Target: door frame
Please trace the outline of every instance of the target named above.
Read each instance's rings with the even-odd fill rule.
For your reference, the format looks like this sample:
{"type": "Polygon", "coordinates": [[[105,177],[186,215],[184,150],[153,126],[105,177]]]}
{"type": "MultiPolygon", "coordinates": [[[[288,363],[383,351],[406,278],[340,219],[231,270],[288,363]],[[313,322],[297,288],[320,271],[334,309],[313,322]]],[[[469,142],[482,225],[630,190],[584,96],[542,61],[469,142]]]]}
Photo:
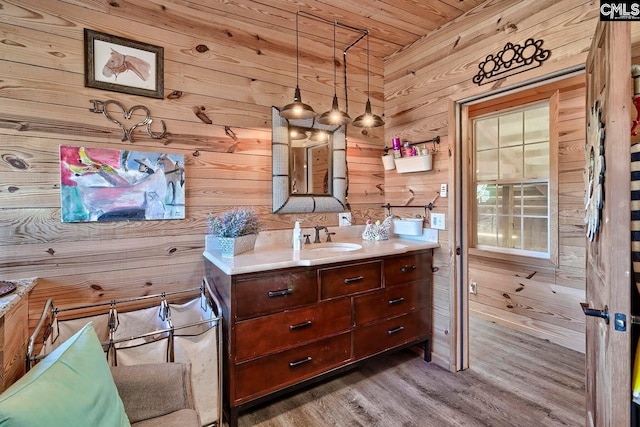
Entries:
{"type": "Polygon", "coordinates": [[[463,143],[468,137],[465,132],[467,119],[465,111],[465,107],[482,102],[571,77],[585,72],[585,65],[581,64],[557,72],[530,79],[517,84],[493,90],[471,97],[451,100],[450,105],[451,116],[449,132],[454,138],[454,163],[453,172],[450,177],[451,186],[454,190],[453,205],[454,218],[451,234],[454,242],[455,254],[455,264],[453,268],[452,293],[454,299],[452,310],[453,327],[455,331],[452,344],[452,355],[451,366],[456,371],[469,369],[469,320],[468,259],[466,255],[469,241],[466,224],[468,223],[467,212],[468,188],[464,185],[468,180],[469,167],[465,168],[463,143]]]}

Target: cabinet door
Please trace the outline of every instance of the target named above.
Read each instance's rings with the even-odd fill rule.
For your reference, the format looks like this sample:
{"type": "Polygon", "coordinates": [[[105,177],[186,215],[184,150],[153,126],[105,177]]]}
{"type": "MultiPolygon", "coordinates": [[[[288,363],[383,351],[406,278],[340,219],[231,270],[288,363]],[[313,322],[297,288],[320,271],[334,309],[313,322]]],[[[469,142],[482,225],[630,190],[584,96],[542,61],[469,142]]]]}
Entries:
{"type": "Polygon", "coordinates": [[[431,253],[421,253],[419,254],[411,254],[394,257],[385,258],[384,265],[385,285],[389,286],[406,283],[418,280],[424,280],[430,283],[432,275],[431,253]]]}
{"type": "Polygon", "coordinates": [[[316,269],[298,270],[254,277],[238,279],[236,283],[236,291],[235,295],[236,303],[236,319],[244,319],[310,304],[318,300],[316,269]]]}
{"type": "Polygon", "coordinates": [[[235,398],[235,403],[239,404],[323,373],[346,363],[351,359],[351,333],[345,333],[334,337],[319,341],[286,351],[261,358],[248,362],[236,365],[235,398]]]}
{"type": "Polygon", "coordinates": [[[416,309],[427,307],[429,293],[428,284],[421,282],[414,282],[404,285],[398,285],[368,294],[358,296],[354,298],[354,312],[356,325],[361,325],[407,313],[416,309]]]}
{"type": "Polygon", "coordinates": [[[283,312],[236,323],[236,361],[242,361],[268,354],[328,336],[349,329],[352,323],[351,316],[351,304],[348,297],[329,301],[305,308],[283,312]]]}
{"type": "Polygon", "coordinates": [[[358,359],[409,343],[427,339],[430,334],[430,309],[424,309],[411,312],[407,314],[380,322],[357,328],[354,333],[354,358],[358,359]]]}
{"type": "Polygon", "coordinates": [[[382,270],[380,261],[373,262],[361,263],[328,268],[324,268],[320,270],[320,294],[321,299],[325,299],[353,294],[382,287],[382,270]]]}

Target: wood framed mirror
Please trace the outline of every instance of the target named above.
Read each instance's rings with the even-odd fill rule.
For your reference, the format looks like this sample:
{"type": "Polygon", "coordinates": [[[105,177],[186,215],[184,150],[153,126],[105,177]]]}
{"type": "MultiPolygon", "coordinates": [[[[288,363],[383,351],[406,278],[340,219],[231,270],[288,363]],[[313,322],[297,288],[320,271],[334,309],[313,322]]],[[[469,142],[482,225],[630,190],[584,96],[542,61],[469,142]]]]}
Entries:
{"type": "Polygon", "coordinates": [[[328,126],[317,123],[315,119],[301,120],[288,120],[280,116],[278,108],[272,106],[272,157],[273,187],[272,191],[273,213],[341,212],[345,210],[347,186],[346,143],[345,126],[328,126]],[[298,132],[301,138],[292,137],[292,133],[298,132]]]}

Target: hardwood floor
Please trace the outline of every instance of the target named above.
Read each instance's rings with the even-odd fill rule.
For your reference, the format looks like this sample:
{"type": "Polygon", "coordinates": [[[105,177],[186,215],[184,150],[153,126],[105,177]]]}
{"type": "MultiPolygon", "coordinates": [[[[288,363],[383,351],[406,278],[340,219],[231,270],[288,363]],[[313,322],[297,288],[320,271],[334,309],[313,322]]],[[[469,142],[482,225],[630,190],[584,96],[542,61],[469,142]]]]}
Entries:
{"type": "Polygon", "coordinates": [[[377,358],[350,372],[307,389],[245,412],[240,417],[239,426],[288,427],[313,427],[318,426],[361,427],[380,426],[388,427],[501,426],[535,427],[544,426],[583,426],[585,422],[585,410],[584,355],[580,353],[504,328],[487,321],[472,317],[470,334],[472,354],[470,369],[454,374],[424,361],[414,352],[407,350],[377,358]]]}

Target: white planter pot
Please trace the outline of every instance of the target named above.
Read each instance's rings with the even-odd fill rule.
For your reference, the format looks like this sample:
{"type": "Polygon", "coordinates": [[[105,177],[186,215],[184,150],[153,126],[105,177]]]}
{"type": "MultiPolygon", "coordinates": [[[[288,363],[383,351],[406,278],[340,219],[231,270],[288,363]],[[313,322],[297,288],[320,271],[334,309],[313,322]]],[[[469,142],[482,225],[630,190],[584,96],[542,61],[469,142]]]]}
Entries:
{"type": "Polygon", "coordinates": [[[220,252],[223,257],[232,257],[238,254],[249,251],[254,249],[257,237],[257,233],[233,238],[222,237],[218,237],[217,239],[220,246],[220,252]]]}
{"type": "Polygon", "coordinates": [[[220,251],[220,245],[217,237],[210,235],[206,235],[205,238],[205,250],[211,252],[216,251],[220,251]]]}

